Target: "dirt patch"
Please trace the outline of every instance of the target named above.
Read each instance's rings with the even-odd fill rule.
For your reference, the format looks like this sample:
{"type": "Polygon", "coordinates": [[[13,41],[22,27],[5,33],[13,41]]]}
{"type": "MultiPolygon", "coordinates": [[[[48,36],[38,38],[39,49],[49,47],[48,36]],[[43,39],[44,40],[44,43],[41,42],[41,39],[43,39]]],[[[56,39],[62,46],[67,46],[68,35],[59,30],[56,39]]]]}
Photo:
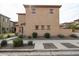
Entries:
{"type": "Polygon", "coordinates": [[[2,47],[0,49],[34,49],[35,43],[34,45],[30,45],[24,44],[23,46],[19,47],[13,47],[13,45],[11,44],[6,45],[8,46],[2,47]]]}

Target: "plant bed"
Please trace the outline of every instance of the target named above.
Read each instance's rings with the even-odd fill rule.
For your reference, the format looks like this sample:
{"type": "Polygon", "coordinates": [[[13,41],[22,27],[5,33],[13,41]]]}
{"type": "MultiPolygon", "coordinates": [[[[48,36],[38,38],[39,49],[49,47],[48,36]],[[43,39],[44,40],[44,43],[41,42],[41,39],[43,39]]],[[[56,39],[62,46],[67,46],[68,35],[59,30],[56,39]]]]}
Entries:
{"type": "Polygon", "coordinates": [[[35,43],[34,45],[30,45],[30,46],[26,44],[22,45],[24,46],[17,47],[13,47],[13,45],[12,44],[8,44],[8,45],[4,47],[0,47],[0,49],[34,49],[35,43]]]}
{"type": "Polygon", "coordinates": [[[35,44],[33,45],[31,45],[23,44],[23,46],[17,47],[13,47],[13,49],[34,49],[35,44]]]}

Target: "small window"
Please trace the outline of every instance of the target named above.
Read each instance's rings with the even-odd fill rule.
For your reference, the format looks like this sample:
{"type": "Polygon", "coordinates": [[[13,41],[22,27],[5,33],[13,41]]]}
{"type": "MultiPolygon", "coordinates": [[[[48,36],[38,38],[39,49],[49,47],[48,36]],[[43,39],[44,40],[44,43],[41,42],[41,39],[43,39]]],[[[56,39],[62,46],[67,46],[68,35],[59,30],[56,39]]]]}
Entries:
{"type": "Polygon", "coordinates": [[[44,25],[41,25],[41,29],[44,30],[44,25]]]}
{"type": "Polygon", "coordinates": [[[53,9],[50,9],[50,14],[53,14],[53,9]]]}
{"type": "Polygon", "coordinates": [[[36,9],[34,8],[32,8],[32,14],[36,14],[36,9]]]}
{"type": "Polygon", "coordinates": [[[38,24],[37,26],[36,24],[35,29],[38,30],[39,28],[38,24]]]}
{"type": "Polygon", "coordinates": [[[47,25],[47,30],[50,30],[50,25],[47,25]]]}

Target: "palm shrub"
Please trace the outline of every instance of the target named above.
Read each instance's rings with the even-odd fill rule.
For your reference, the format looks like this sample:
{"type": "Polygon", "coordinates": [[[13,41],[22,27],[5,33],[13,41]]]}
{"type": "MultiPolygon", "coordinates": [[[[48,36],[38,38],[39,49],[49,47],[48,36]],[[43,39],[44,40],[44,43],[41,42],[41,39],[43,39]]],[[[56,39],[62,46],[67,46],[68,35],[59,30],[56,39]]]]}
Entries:
{"type": "Polygon", "coordinates": [[[45,33],[44,36],[46,38],[50,38],[50,33],[45,33]]]}
{"type": "Polygon", "coordinates": [[[7,41],[6,40],[2,40],[1,43],[1,47],[6,46],[7,46],[7,41]]]}
{"type": "Polygon", "coordinates": [[[23,40],[20,38],[16,38],[18,39],[13,40],[13,46],[15,47],[19,47],[23,45],[23,40]]]}
{"type": "Polygon", "coordinates": [[[32,35],[33,38],[37,38],[38,34],[35,32],[33,32],[32,35]]]}

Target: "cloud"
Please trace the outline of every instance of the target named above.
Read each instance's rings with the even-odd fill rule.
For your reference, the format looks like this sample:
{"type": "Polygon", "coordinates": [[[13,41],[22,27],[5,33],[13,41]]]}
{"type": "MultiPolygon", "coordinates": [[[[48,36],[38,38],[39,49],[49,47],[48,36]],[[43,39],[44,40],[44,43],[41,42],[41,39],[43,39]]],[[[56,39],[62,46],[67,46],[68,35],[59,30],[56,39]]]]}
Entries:
{"type": "Polygon", "coordinates": [[[79,10],[78,12],[79,6],[78,8],[79,4],[79,0],[0,0],[0,13],[5,15],[11,18],[11,20],[16,21],[17,19],[17,14],[15,13],[21,12],[25,12],[25,10],[23,6],[23,4],[30,4],[28,5],[33,4],[37,4],[35,5],[40,4],[44,4],[47,5],[45,4],[49,5],[62,4],[62,7],[60,9],[60,20],[61,22],[72,21],[75,19],[79,18],[78,14],[79,16],[79,10]]]}

